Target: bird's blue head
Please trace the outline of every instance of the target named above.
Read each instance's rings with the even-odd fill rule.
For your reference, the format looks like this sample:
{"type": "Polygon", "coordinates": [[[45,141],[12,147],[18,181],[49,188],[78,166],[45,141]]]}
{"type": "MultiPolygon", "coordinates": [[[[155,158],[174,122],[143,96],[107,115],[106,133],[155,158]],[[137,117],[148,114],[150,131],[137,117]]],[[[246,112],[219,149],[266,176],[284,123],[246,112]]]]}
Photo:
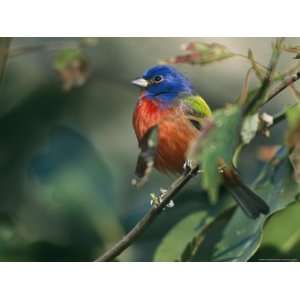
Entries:
{"type": "Polygon", "coordinates": [[[173,67],[166,65],[159,65],[149,69],[144,73],[142,78],[139,78],[131,82],[142,88],[144,92],[143,94],[145,98],[158,100],[163,103],[167,104],[178,98],[183,95],[192,95],[192,86],[190,81],[182,74],[173,67]]]}

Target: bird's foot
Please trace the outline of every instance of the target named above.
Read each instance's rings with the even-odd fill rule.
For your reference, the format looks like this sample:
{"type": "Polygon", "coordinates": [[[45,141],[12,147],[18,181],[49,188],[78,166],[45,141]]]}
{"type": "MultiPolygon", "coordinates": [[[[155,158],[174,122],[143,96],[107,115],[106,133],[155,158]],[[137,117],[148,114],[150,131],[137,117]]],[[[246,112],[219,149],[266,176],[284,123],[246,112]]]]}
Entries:
{"type": "MultiPolygon", "coordinates": [[[[162,188],[160,190],[160,194],[158,196],[154,193],[151,193],[150,196],[151,197],[150,202],[151,206],[158,207],[160,204],[164,199],[165,195],[167,192],[167,190],[162,188]]],[[[171,208],[175,206],[175,205],[173,201],[174,200],[170,200],[166,207],[171,208]]]]}
{"type": "Polygon", "coordinates": [[[183,170],[184,174],[188,174],[192,169],[194,166],[193,161],[191,160],[186,160],[183,166],[183,170]]]}
{"type": "MultiPolygon", "coordinates": [[[[191,170],[195,168],[196,166],[197,168],[197,165],[195,161],[191,160],[186,160],[183,166],[183,175],[186,175],[191,172],[191,170]]],[[[199,168],[195,174],[198,174],[204,172],[200,169],[199,168]]]]}

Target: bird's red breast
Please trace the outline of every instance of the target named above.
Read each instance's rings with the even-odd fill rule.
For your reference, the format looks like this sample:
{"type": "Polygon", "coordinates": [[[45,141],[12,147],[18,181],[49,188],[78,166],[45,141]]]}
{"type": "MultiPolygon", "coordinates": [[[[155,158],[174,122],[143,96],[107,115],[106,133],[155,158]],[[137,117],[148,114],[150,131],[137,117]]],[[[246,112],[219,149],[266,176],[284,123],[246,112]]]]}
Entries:
{"type": "Polygon", "coordinates": [[[182,172],[184,163],[186,159],[186,154],[191,142],[198,136],[198,132],[187,118],[184,112],[179,105],[169,107],[163,106],[156,100],[147,99],[142,96],[137,105],[133,117],[133,125],[138,141],[140,141],[146,132],[153,126],[158,125],[159,137],[157,153],[155,159],[155,167],[160,171],[173,173],[182,172]]]}

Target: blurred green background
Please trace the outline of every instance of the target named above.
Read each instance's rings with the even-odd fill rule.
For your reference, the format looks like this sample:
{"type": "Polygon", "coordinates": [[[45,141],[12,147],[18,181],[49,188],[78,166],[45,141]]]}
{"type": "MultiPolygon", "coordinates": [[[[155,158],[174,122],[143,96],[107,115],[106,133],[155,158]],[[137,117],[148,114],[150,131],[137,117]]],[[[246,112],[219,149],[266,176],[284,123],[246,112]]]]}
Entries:
{"type": "MultiPolygon", "coordinates": [[[[161,187],[166,188],[174,178],[154,172],[145,186],[137,190],[130,184],[135,166],[138,149],[131,123],[132,113],[138,98],[138,90],[129,82],[162,60],[181,53],[180,44],[198,40],[223,44],[233,51],[247,55],[247,50],[251,48],[259,62],[267,64],[270,56],[272,38],[99,38],[96,46],[84,48],[88,66],[88,77],[86,83],[67,92],[62,89],[62,84],[54,69],[53,61],[58,51],[35,51],[9,58],[5,77],[1,87],[0,124],[0,261],[92,261],[130,229],[150,207],[150,193],[159,191],[161,187]]],[[[233,58],[206,66],[177,65],[179,69],[191,79],[198,92],[206,99],[213,109],[221,107],[237,98],[240,94],[244,78],[250,63],[241,58],[233,58]]],[[[122,261],[151,261],[155,249],[167,231],[185,215],[208,204],[206,196],[195,179],[177,198],[182,198],[174,208],[162,214],[134,245],[118,258],[122,261]]],[[[250,182],[255,178],[262,164],[257,158],[258,145],[270,145],[282,142],[285,123],[276,128],[270,139],[260,137],[243,153],[240,166],[245,181],[250,182]]],[[[15,49],[50,44],[75,42],[79,39],[45,38],[13,38],[10,49],[15,49]]],[[[275,112],[285,105],[294,101],[289,91],[285,91],[264,109],[268,112],[275,112]]],[[[291,63],[292,55],[284,55],[278,67],[283,69],[291,63]]],[[[276,249],[268,249],[262,255],[276,257],[276,249]]],[[[288,38],[287,43],[300,44],[300,38],[288,38]]],[[[251,87],[258,83],[252,80],[251,87]]]]}

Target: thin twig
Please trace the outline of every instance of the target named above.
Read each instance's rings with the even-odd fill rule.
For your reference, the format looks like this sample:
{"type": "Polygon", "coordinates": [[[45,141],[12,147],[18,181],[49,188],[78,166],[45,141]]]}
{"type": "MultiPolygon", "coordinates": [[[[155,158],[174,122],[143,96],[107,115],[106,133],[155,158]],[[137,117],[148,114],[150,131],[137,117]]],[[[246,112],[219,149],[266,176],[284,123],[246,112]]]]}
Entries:
{"type": "Polygon", "coordinates": [[[300,72],[298,72],[298,73],[291,76],[282,81],[278,86],[271,91],[268,97],[261,105],[262,106],[269,102],[270,101],[282,91],[295,82],[300,79],[300,72]]]}
{"type": "MultiPolygon", "coordinates": [[[[271,92],[266,100],[263,104],[263,105],[269,102],[270,101],[277,95],[285,89],[290,86],[292,86],[293,83],[300,79],[300,72],[297,72],[299,73],[293,75],[286,79],[272,91],[271,92]]],[[[286,119],[287,113],[287,111],[291,109],[297,105],[298,104],[296,104],[288,106],[284,111],[283,111],[279,113],[273,117],[273,123],[267,128],[270,128],[276,125],[282,121],[286,119]]]]}
{"type": "Polygon", "coordinates": [[[239,103],[240,105],[244,105],[247,99],[248,93],[248,89],[250,76],[252,71],[254,71],[253,67],[252,67],[247,71],[243,84],[241,94],[239,99],[239,103]]]}
{"type": "Polygon", "coordinates": [[[272,82],[272,80],[274,76],[281,52],[280,51],[280,47],[283,41],[283,38],[278,38],[280,39],[276,39],[269,65],[269,71],[257,93],[255,95],[246,105],[243,112],[244,115],[249,115],[247,114],[252,113],[253,110],[259,106],[260,102],[265,102],[264,99],[269,89],[269,87],[272,82]]]}
{"type": "MultiPolygon", "coordinates": [[[[299,72],[300,68],[300,63],[298,64],[297,64],[290,69],[281,74],[281,73],[276,72],[276,73],[273,78],[273,83],[275,83],[284,80],[287,76],[291,76],[291,75],[296,73],[299,72]]],[[[247,99],[248,99],[251,97],[249,96],[254,97],[254,95],[258,92],[260,88],[257,88],[253,89],[248,92],[248,96],[247,99]]],[[[240,101],[240,97],[234,100],[237,101],[235,102],[239,102],[240,101]]]]}
{"type": "Polygon", "coordinates": [[[98,262],[111,261],[119,255],[132,244],[157,217],[171,200],[191,179],[198,174],[199,169],[198,165],[181,176],[171,184],[170,188],[167,191],[161,198],[161,202],[157,206],[153,206],[137,224],[118,242],[110,249],[108,250],[94,261],[98,262]]]}
{"type": "Polygon", "coordinates": [[[286,71],[282,73],[283,78],[287,77],[285,76],[291,75],[298,72],[296,71],[299,71],[300,67],[300,62],[297,63],[293,65],[295,66],[290,67],[287,69],[286,70],[286,71]]]}
{"type": "Polygon", "coordinates": [[[254,59],[251,62],[251,58],[250,60],[249,56],[242,54],[238,53],[234,53],[234,54],[236,57],[240,57],[249,61],[250,61],[251,65],[254,61],[255,64],[265,71],[268,71],[268,67],[259,62],[254,59]]]}
{"type": "MultiPolygon", "coordinates": [[[[262,106],[265,104],[269,102],[277,95],[285,89],[289,87],[293,86],[293,83],[300,79],[300,71],[299,71],[295,74],[285,79],[276,87],[272,90],[265,101],[260,105],[262,106]]],[[[286,119],[287,113],[287,111],[295,105],[291,105],[286,109],[283,112],[279,113],[273,117],[273,123],[267,128],[269,129],[286,119]]],[[[243,149],[246,144],[241,143],[236,150],[234,155],[233,158],[233,163],[237,168],[237,163],[239,156],[243,149]]],[[[297,68],[299,67],[298,65],[297,68]]]]}
{"type": "Polygon", "coordinates": [[[273,119],[273,123],[267,128],[271,128],[275,126],[281,122],[281,121],[285,120],[287,116],[287,112],[294,107],[298,106],[296,105],[298,104],[295,104],[288,106],[286,109],[279,113],[275,115],[274,115],[273,119]]]}
{"type": "Polygon", "coordinates": [[[290,90],[293,96],[297,102],[300,102],[300,91],[295,87],[296,86],[292,84],[291,86],[290,84],[290,90]]]}
{"type": "Polygon", "coordinates": [[[272,127],[276,125],[282,121],[286,119],[287,114],[287,110],[284,111],[274,116],[273,120],[273,124],[269,127],[272,127]]]}

